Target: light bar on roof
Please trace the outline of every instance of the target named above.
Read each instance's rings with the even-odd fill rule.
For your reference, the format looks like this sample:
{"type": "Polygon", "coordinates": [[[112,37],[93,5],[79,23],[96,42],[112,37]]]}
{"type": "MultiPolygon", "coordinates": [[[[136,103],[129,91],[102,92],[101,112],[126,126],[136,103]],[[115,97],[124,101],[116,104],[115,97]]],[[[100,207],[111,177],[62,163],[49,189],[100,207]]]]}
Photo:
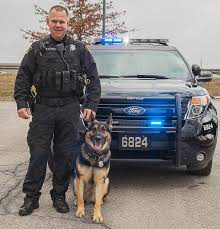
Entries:
{"type": "Polygon", "coordinates": [[[120,44],[126,44],[128,43],[133,44],[137,43],[142,44],[152,43],[156,44],[160,44],[167,45],[167,43],[170,41],[167,39],[134,39],[122,38],[118,38],[114,37],[116,38],[96,38],[94,41],[95,44],[109,45],[120,44]]]}
{"type": "Polygon", "coordinates": [[[101,44],[105,45],[107,44],[111,45],[115,44],[119,44],[123,43],[123,38],[97,38],[96,40],[95,38],[95,43],[97,44],[101,44]]]}
{"type": "Polygon", "coordinates": [[[133,43],[155,43],[162,44],[166,44],[170,41],[167,39],[130,39],[130,43],[132,44],[133,43]]]}
{"type": "Polygon", "coordinates": [[[123,43],[123,38],[113,38],[113,43],[123,43]]]}

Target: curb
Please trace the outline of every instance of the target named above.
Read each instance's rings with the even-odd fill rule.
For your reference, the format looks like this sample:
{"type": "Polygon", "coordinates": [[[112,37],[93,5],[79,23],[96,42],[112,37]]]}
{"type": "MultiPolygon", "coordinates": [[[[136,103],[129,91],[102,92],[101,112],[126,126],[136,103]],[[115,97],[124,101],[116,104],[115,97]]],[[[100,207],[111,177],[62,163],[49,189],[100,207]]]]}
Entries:
{"type": "Polygon", "coordinates": [[[220,96],[213,96],[213,99],[220,99],[220,96]]]}

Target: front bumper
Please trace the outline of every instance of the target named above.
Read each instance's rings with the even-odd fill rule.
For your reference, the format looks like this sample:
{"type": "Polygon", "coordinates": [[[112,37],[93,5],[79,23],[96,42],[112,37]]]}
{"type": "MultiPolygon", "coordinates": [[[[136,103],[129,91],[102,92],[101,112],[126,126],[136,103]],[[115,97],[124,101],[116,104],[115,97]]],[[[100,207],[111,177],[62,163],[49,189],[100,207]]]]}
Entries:
{"type": "Polygon", "coordinates": [[[120,127],[118,126],[113,128],[111,149],[112,153],[112,158],[116,160],[129,159],[158,160],[171,161],[175,166],[184,165],[193,169],[201,169],[207,166],[213,156],[216,147],[217,139],[217,132],[218,122],[216,110],[211,104],[204,116],[197,119],[182,121],[180,130],[175,130],[171,128],[144,128],[136,129],[120,127]],[[145,150],[141,150],[133,147],[129,150],[128,148],[124,149],[120,146],[121,135],[128,136],[146,136],[149,142],[145,150]],[[201,161],[198,160],[198,154],[203,154],[205,159],[201,161]]]}
{"type": "Polygon", "coordinates": [[[207,165],[213,157],[214,152],[216,147],[218,134],[218,122],[217,113],[215,107],[211,104],[210,104],[204,116],[198,119],[191,120],[187,120],[181,131],[182,140],[181,143],[181,163],[186,165],[193,170],[194,169],[201,169],[207,166],[207,165]],[[197,155],[201,153],[205,155],[205,159],[201,162],[197,160],[197,155]]]}

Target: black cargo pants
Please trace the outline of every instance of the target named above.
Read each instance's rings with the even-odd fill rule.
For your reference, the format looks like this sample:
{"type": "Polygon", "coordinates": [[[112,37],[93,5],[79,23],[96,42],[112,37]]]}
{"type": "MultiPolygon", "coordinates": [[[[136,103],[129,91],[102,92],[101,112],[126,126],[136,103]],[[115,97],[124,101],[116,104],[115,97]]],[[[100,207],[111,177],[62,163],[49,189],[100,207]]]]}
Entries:
{"type": "Polygon", "coordinates": [[[41,192],[40,192],[45,178],[48,158],[50,151],[52,138],[54,138],[54,148],[53,146],[55,163],[52,182],[54,188],[50,191],[52,199],[59,198],[65,198],[65,192],[67,191],[72,169],[72,160],[74,153],[74,142],[77,138],[77,131],[79,120],[80,109],[78,100],[69,104],[61,106],[51,106],[40,104],[35,104],[34,111],[27,138],[27,140],[30,150],[30,160],[28,170],[23,185],[23,191],[26,195],[26,198],[39,199],[41,192]]]}

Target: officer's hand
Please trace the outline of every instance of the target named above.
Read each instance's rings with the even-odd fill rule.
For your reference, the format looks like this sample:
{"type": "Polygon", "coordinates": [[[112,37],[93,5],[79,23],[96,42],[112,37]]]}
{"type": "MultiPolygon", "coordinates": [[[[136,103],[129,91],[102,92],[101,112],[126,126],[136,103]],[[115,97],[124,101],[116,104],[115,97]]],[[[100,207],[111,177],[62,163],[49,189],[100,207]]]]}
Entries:
{"type": "Polygon", "coordinates": [[[84,109],[83,116],[84,121],[88,122],[89,121],[90,113],[92,112],[95,119],[96,113],[90,109],[84,109]]]}
{"type": "Polygon", "coordinates": [[[29,119],[31,115],[30,109],[28,108],[22,108],[17,111],[19,117],[25,119],[29,119]]]}

